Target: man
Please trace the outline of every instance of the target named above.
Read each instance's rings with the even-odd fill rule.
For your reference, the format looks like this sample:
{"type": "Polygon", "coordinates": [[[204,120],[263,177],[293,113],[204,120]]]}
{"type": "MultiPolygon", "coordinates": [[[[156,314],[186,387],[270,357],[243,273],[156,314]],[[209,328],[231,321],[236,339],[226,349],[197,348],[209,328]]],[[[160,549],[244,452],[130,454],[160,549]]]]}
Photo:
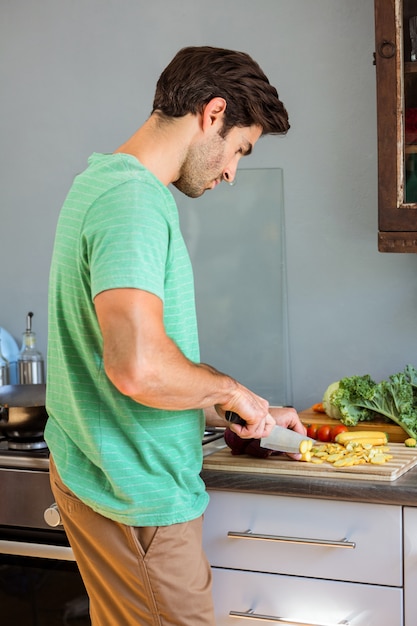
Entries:
{"type": "MultiPolygon", "coordinates": [[[[211,572],[201,546],[202,515],[209,499],[200,476],[205,409],[223,419],[226,410],[236,411],[247,423],[230,427],[243,438],[260,438],[268,435],[275,423],[266,401],[230,377],[199,361],[192,270],[180,229],[176,204],[167,186],[171,183],[189,197],[197,197],[223,181],[233,182],[240,157],[249,154],[261,134],[286,132],[289,127],[287,112],[260,67],[247,54],[209,47],[192,47],[181,50],[159,77],[151,116],[128,141],[110,155],[93,154],[85,171],[76,178],[65,202],[58,223],[50,279],[46,440],[51,452],[51,482],[60,512],[90,599],[90,612],[93,626],[159,625],[211,626],[215,624],[211,595],[211,572]]],[[[283,409],[276,419],[283,425],[305,433],[294,409],[283,409]]]]}

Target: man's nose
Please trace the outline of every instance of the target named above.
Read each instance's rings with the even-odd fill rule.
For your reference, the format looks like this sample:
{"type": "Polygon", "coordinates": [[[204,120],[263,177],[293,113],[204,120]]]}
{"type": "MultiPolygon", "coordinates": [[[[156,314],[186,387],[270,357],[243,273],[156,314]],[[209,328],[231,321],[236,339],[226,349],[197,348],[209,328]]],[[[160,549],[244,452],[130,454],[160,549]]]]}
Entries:
{"type": "Polygon", "coordinates": [[[236,169],[232,170],[233,169],[229,167],[223,171],[223,180],[229,184],[230,185],[234,185],[236,181],[236,169]]]}

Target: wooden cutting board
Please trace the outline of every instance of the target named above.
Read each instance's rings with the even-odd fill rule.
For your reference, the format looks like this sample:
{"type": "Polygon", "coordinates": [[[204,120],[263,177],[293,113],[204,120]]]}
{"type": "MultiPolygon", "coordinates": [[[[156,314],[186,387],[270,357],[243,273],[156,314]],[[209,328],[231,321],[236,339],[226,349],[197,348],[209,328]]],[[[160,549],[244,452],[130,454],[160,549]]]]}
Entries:
{"type": "Polygon", "coordinates": [[[258,473],[280,475],[305,476],[328,478],[336,478],[340,480],[353,479],[384,481],[394,481],[417,464],[417,448],[408,448],[403,444],[393,443],[388,445],[393,458],[383,465],[366,464],[349,467],[336,468],[329,463],[317,464],[295,461],[284,455],[271,456],[264,459],[255,458],[248,455],[233,455],[228,447],[206,457],[203,464],[203,469],[221,471],[248,473],[258,473]]]}
{"type": "MultiPolygon", "coordinates": [[[[349,430],[375,430],[385,432],[388,436],[389,442],[396,443],[404,442],[409,436],[401,427],[392,422],[388,422],[381,420],[375,420],[371,422],[362,422],[357,426],[353,427],[349,427],[349,430]]],[[[340,421],[330,418],[324,413],[320,413],[313,411],[311,408],[304,411],[299,412],[299,416],[304,425],[313,424],[328,424],[332,426],[340,424],[340,421]]]]}

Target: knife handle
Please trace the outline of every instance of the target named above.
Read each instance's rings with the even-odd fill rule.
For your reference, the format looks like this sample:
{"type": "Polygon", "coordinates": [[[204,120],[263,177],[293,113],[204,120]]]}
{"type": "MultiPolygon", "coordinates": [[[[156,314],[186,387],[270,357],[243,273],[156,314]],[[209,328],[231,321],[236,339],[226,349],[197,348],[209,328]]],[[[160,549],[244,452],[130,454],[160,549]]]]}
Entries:
{"type": "Polygon", "coordinates": [[[225,413],[225,417],[228,422],[238,424],[244,426],[246,426],[246,422],[236,413],[232,411],[226,411],[225,413]]]}

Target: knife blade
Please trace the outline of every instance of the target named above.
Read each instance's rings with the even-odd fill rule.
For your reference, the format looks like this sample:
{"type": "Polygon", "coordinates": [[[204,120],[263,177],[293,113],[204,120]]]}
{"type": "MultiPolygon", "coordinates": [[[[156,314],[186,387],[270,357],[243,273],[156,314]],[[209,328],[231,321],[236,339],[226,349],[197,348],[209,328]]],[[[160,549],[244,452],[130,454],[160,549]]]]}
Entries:
{"type": "MultiPolygon", "coordinates": [[[[261,447],[267,448],[272,450],[291,453],[295,454],[299,453],[299,449],[301,441],[309,440],[313,442],[316,441],[306,435],[302,435],[290,429],[277,425],[272,430],[268,437],[262,438],[260,442],[261,447]]],[[[225,414],[226,420],[232,423],[236,423],[242,425],[246,425],[246,423],[237,413],[228,410],[225,414]]]]}

